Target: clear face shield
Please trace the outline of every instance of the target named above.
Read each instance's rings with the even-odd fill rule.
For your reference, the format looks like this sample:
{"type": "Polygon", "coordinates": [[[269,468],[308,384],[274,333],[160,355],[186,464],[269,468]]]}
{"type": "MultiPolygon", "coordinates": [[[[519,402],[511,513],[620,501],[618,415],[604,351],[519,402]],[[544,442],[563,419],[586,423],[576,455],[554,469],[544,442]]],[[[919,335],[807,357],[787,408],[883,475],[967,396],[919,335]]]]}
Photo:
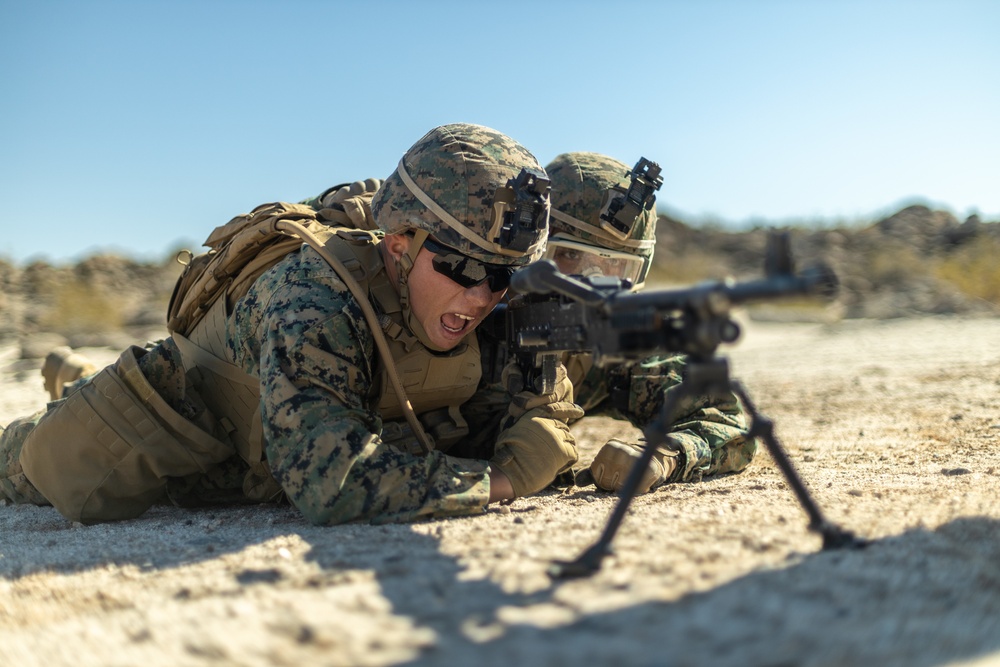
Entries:
{"type": "Polygon", "coordinates": [[[562,274],[579,276],[603,275],[631,281],[634,287],[640,287],[639,281],[644,263],[644,258],[629,252],[616,251],[583,243],[576,240],[561,238],[557,235],[549,238],[544,257],[553,260],[562,274]]]}

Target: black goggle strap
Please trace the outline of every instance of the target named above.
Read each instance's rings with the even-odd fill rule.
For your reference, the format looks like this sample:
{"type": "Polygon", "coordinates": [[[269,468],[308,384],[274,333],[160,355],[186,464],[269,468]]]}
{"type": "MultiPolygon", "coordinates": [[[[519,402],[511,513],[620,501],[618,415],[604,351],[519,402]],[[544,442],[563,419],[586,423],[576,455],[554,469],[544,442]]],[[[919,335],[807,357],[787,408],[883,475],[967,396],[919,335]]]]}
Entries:
{"type": "Polygon", "coordinates": [[[640,214],[653,204],[656,194],[663,182],[660,165],[641,157],[631,172],[631,181],[627,191],[611,198],[606,209],[600,216],[601,226],[619,239],[628,238],[640,214]]]}

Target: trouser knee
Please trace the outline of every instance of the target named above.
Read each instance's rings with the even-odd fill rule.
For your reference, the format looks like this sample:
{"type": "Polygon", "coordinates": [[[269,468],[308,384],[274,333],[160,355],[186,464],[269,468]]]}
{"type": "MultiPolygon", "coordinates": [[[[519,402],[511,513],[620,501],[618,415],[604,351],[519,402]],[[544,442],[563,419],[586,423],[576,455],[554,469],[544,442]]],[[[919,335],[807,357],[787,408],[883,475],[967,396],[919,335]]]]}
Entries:
{"type": "Polygon", "coordinates": [[[24,441],[44,413],[44,411],[31,416],[17,419],[6,427],[0,427],[0,499],[19,504],[27,504],[46,505],[50,504],[47,500],[31,483],[25,475],[19,459],[24,441]]]}

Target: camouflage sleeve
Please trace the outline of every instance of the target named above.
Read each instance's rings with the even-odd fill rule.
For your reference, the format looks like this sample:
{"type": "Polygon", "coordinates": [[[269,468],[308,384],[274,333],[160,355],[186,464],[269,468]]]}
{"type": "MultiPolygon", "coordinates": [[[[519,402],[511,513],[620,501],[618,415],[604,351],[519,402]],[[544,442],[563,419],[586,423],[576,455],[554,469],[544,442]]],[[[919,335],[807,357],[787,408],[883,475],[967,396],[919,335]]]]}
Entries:
{"type": "MultiPolygon", "coordinates": [[[[667,440],[682,452],[684,464],[678,468],[671,481],[697,480],[703,476],[742,471],[751,461],[756,451],[756,441],[745,439],[746,419],[743,409],[735,395],[728,393],[724,396],[699,396],[682,401],[670,417],[673,424],[667,440]]],[[[641,361],[604,368],[592,367],[582,382],[575,386],[577,399],[589,415],[602,414],[629,421],[641,429],[661,412],[666,394],[678,390],[686,361],[684,356],[656,357],[641,361]]]]}
{"type": "Polygon", "coordinates": [[[266,454],[272,472],[294,505],[314,524],[335,524],[362,518],[381,523],[482,512],[489,498],[488,462],[453,458],[434,451],[424,458],[396,450],[380,440],[381,418],[374,409],[374,343],[359,306],[333,272],[310,250],[305,248],[259,279],[238,308],[230,338],[237,362],[253,375],[259,371],[266,454]]]}

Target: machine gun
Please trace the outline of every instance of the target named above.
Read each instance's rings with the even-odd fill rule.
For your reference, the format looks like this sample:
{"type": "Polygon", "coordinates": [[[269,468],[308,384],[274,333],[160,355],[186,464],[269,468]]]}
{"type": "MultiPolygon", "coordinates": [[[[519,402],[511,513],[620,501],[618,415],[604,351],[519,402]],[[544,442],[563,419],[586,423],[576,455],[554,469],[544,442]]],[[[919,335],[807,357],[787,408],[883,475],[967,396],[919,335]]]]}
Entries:
{"type": "Polygon", "coordinates": [[[730,379],[728,361],[716,354],[720,344],[736,342],[742,331],[731,315],[732,307],[749,302],[805,295],[833,296],[837,289],[836,275],[825,265],[817,265],[796,273],[787,232],[770,234],[765,262],[765,278],[741,283],[731,281],[711,282],[685,289],[633,292],[627,282],[599,276],[581,278],[561,275],[552,261],[537,262],[515,272],[511,283],[512,297],[504,310],[507,353],[518,362],[527,386],[536,386],[544,393],[553,391],[557,365],[563,353],[592,353],[596,366],[643,359],[657,353],[682,353],[688,356],[681,384],[667,395],[658,416],[643,428],[647,445],[626,479],[619,500],[599,540],[574,560],[555,563],[549,574],[562,578],[586,576],[598,570],[656,449],[666,443],[675,407],[688,396],[733,393],[740,399],[752,422],[746,436],[763,440],[810,519],[809,528],[823,536],[823,549],[864,546],[864,541],[826,520],[774,434],[773,422],[759,412],[740,382],[730,379]]]}

